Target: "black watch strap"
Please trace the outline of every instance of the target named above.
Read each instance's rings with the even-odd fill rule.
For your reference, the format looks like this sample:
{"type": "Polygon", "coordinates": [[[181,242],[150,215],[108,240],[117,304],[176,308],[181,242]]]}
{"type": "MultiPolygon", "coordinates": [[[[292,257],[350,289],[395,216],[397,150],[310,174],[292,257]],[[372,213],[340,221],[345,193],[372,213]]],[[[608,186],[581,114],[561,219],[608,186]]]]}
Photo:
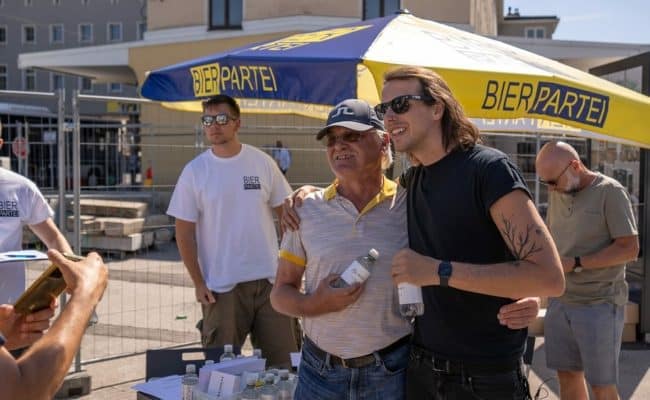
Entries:
{"type": "Polygon", "coordinates": [[[581,265],[581,260],[580,256],[576,256],[575,258],[574,256],[574,265],[572,271],[576,273],[578,273],[582,272],[583,268],[582,263],[581,265]]]}

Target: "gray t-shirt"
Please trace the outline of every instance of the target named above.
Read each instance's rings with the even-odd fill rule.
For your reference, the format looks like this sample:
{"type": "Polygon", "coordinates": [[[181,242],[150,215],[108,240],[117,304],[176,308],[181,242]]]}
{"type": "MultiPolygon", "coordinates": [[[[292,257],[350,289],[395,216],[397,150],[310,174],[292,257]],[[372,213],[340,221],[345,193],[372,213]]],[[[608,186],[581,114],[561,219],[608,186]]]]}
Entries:
{"type": "MultiPolygon", "coordinates": [[[[637,235],[637,228],[630,200],[626,191],[619,182],[599,173],[593,183],[576,194],[570,195],[553,192],[550,194],[547,221],[550,231],[561,256],[568,257],[585,256],[596,252],[610,245],[615,238],[637,235]]],[[[614,265],[608,268],[584,269],[578,273],[572,272],[566,273],[566,291],[558,300],[571,304],[593,304],[609,302],[619,305],[627,303],[628,288],[625,278],[625,265],[614,265]]]]}

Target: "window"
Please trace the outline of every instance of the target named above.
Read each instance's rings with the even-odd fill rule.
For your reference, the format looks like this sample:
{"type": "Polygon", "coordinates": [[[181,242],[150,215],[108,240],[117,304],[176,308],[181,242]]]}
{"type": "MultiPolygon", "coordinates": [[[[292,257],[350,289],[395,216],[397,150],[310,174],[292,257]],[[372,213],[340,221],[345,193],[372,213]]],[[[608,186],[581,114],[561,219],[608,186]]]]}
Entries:
{"type": "Polygon", "coordinates": [[[64,28],[62,24],[52,24],[54,25],[50,25],[50,43],[55,43],[60,44],[64,43],[64,28]]]}
{"type": "Polygon", "coordinates": [[[528,38],[544,38],[546,37],[545,32],[545,28],[541,27],[526,27],[525,30],[525,37],[528,38]]]}
{"type": "Polygon", "coordinates": [[[363,20],[382,17],[390,15],[400,10],[401,6],[401,0],[364,0],[363,5],[363,20]]]}
{"type": "Polygon", "coordinates": [[[50,73],[50,90],[53,91],[64,88],[64,76],[59,74],[54,73],[50,73]]]}
{"type": "Polygon", "coordinates": [[[107,28],[107,38],[109,42],[114,42],[121,41],[122,39],[122,24],[120,23],[108,23],[107,28]]]}
{"type": "Polygon", "coordinates": [[[35,44],[36,42],[36,33],[35,26],[33,25],[23,25],[22,28],[22,42],[25,44],[35,44]]]}
{"type": "Polygon", "coordinates": [[[4,45],[7,44],[7,26],[5,25],[0,25],[0,45],[4,45]]]}
{"type": "Polygon", "coordinates": [[[209,29],[228,29],[237,28],[241,29],[243,15],[242,0],[210,0],[209,15],[210,16],[209,25],[209,29]]]}
{"type": "Polygon", "coordinates": [[[138,21],[137,24],[137,39],[139,40],[143,40],[144,38],[144,34],[146,31],[146,22],[144,21],[138,21]]]}
{"type": "Polygon", "coordinates": [[[120,83],[109,83],[108,86],[108,91],[111,93],[118,93],[122,92],[122,84],[120,83]]]}
{"type": "Polygon", "coordinates": [[[26,69],[24,70],[23,71],[23,80],[22,82],[23,86],[23,90],[30,91],[32,91],[36,89],[36,71],[32,69],[26,69]]]}
{"type": "Polygon", "coordinates": [[[93,41],[93,28],[92,24],[86,23],[81,23],[83,24],[79,24],[79,42],[82,43],[92,43],[93,41]]]}
{"type": "Polygon", "coordinates": [[[78,87],[80,91],[85,92],[92,92],[93,88],[92,81],[90,78],[83,77],[79,77],[78,82],[78,87]]]}
{"type": "Polygon", "coordinates": [[[0,64],[0,90],[7,90],[8,86],[7,64],[0,64]]]}

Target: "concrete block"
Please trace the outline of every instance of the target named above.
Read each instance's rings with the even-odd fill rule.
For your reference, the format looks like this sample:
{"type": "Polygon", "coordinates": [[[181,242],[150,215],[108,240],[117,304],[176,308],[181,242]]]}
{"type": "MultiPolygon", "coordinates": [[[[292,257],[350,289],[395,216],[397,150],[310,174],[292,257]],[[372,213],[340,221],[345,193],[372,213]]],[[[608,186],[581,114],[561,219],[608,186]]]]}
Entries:
{"type": "Polygon", "coordinates": [[[144,227],[145,219],[143,218],[104,218],[104,231],[107,236],[127,236],[133,233],[141,233],[144,227]]]}
{"type": "MultiPolygon", "coordinates": [[[[101,222],[97,220],[95,216],[89,215],[80,215],[81,225],[81,231],[86,234],[93,235],[97,235],[102,234],[103,230],[103,226],[101,222]]],[[[69,233],[74,231],[74,216],[68,216],[66,219],[66,229],[69,233]]]]}
{"type": "Polygon", "coordinates": [[[55,398],[60,399],[88,395],[91,390],[91,376],[85,371],[81,371],[76,373],[72,373],[66,376],[62,385],[55,395],[55,398]]]}
{"type": "Polygon", "coordinates": [[[163,214],[157,214],[153,215],[148,215],[145,219],[145,225],[144,223],[145,228],[155,229],[158,228],[165,228],[169,227],[173,225],[171,218],[167,215],[163,214]]]}
{"type": "Polygon", "coordinates": [[[121,237],[99,236],[84,236],[82,239],[82,247],[86,248],[107,250],[126,251],[134,251],[151,246],[154,238],[153,232],[144,232],[140,233],[135,233],[121,237]]]}
{"type": "Polygon", "coordinates": [[[84,214],[99,216],[133,218],[140,218],[146,216],[148,206],[146,202],[118,200],[81,199],[80,202],[81,213],[84,214]]]}

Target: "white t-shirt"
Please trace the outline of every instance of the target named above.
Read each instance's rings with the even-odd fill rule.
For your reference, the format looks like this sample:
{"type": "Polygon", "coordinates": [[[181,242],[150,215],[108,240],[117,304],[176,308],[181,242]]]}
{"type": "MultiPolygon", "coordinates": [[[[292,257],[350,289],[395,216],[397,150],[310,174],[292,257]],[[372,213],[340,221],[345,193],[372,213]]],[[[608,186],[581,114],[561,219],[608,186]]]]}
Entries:
{"type": "MultiPolygon", "coordinates": [[[[43,222],[54,215],[53,211],[35,184],[27,178],[0,167],[0,252],[13,251],[22,249],[22,234],[24,225],[35,225],[43,222]]],[[[25,288],[25,268],[22,262],[0,264],[0,304],[13,304],[25,288]]]]}
{"type": "Polygon", "coordinates": [[[199,263],[208,289],[222,293],[231,290],[237,283],[267,278],[272,281],[277,273],[278,240],[273,220],[272,207],[278,207],[291,191],[290,186],[270,156],[254,147],[243,144],[239,154],[230,158],[219,158],[209,149],[188,163],[182,171],[171,198],[167,214],[180,219],[196,223],[196,231],[199,263]]]}

